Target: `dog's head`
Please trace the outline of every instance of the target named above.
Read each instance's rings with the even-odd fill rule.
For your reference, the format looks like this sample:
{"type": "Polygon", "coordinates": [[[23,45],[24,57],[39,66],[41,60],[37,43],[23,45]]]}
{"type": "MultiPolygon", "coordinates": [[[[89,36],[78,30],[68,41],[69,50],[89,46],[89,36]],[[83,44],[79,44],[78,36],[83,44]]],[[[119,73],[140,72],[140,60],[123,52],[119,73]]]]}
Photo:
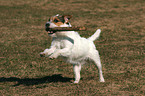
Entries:
{"type": "Polygon", "coordinates": [[[71,25],[69,21],[72,16],[70,15],[64,15],[60,16],[58,13],[57,15],[50,17],[48,21],[45,25],[45,30],[48,32],[49,36],[53,36],[57,34],[54,34],[58,32],[55,31],[49,31],[49,28],[62,27],[71,27],[71,25]]]}

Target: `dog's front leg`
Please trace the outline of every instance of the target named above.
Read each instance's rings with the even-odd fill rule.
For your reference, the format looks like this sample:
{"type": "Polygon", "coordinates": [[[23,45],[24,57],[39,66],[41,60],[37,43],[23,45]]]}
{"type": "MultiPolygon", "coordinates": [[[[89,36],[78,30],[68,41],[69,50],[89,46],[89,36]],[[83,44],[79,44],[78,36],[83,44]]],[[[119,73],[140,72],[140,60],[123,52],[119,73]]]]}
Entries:
{"type": "Polygon", "coordinates": [[[49,57],[49,58],[54,59],[58,57],[59,56],[64,56],[64,57],[69,55],[70,54],[69,50],[71,49],[67,48],[62,48],[64,49],[59,49],[55,50],[55,52],[50,56],[49,57]]]}
{"type": "Polygon", "coordinates": [[[54,53],[54,52],[56,49],[56,47],[51,47],[50,49],[46,49],[42,52],[40,54],[41,57],[47,57],[54,53]]]}
{"type": "Polygon", "coordinates": [[[80,79],[80,74],[81,68],[81,64],[74,64],[73,67],[74,72],[75,76],[75,80],[74,83],[79,83],[80,79]]]}

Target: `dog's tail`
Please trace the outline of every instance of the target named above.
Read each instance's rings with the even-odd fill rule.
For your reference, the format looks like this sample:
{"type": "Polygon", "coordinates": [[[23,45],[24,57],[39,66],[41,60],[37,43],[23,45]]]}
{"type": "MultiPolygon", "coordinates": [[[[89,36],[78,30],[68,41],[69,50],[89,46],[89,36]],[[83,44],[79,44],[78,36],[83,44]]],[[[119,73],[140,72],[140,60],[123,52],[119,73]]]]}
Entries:
{"type": "Polygon", "coordinates": [[[101,31],[101,29],[97,29],[99,30],[95,30],[97,31],[90,37],[87,39],[93,41],[99,38],[101,31]]]}

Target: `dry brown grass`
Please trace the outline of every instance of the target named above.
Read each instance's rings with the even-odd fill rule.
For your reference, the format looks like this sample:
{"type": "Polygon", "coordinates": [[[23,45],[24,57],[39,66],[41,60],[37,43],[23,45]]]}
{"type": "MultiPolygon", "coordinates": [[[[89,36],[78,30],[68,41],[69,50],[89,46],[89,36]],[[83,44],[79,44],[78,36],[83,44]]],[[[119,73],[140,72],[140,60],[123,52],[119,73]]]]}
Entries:
{"type": "Polygon", "coordinates": [[[117,95],[126,96],[130,95],[134,96],[141,96],[145,95],[145,70],[144,62],[145,26],[145,1],[143,0],[85,0],[80,1],[78,0],[21,0],[0,0],[0,19],[1,17],[0,24],[1,29],[0,40],[0,96],[22,96],[20,95],[28,96],[63,96],[61,95],[70,96],[108,96],[117,95]],[[106,81],[105,83],[98,83],[98,77],[97,68],[90,62],[83,67],[81,72],[82,74],[82,79],[79,84],[69,84],[73,79],[73,74],[72,65],[63,62],[61,58],[54,60],[50,60],[47,58],[40,58],[38,53],[50,46],[51,38],[48,37],[44,29],[44,25],[50,15],[51,16],[59,13],[60,14],[68,14],[73,15],[71,22],[72,25],[76,26],[86,26],[89,30],[84,32],[78,32],[84,37],[88,37],[94,33],[97,28],[101,28],[102,32],[99,40],[95,41],[96,46],[100,53],[102,63],[103,67],[104,76],[106,81]]]}

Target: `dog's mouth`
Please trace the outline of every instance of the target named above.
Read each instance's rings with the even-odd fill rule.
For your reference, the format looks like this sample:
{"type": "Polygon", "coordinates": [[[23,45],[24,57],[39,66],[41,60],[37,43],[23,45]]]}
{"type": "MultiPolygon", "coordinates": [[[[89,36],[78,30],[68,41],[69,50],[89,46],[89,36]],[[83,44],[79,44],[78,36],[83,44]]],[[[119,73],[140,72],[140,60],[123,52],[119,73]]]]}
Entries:
{"type": "Polygon", "coordinates": [[[56,32],[56,31],[49,30],[51,29],[49,28],[44,29],[46,30],[48,34],[52,34],[56,32]]]}
{"type": "Polygon", "coordinates": [[[48,34],[52,34],[56,32],[57,31],[47,31],[48,34]]]}

